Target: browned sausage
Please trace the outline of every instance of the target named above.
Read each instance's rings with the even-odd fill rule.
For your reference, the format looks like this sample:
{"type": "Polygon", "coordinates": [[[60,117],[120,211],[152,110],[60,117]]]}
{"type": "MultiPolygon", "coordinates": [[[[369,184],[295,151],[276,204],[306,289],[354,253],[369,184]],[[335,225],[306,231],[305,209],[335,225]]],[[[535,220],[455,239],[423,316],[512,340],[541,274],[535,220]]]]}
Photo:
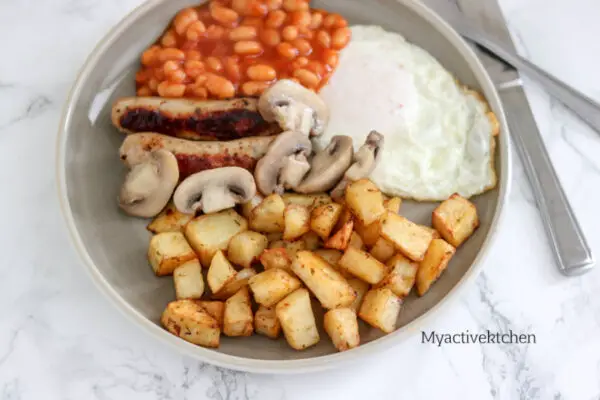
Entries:
{"type": "Polygon", "coordinates": [[[241,98],[230,100],[218,100],[202,101],[186,99],[168,99],[156,97],[126,97],[116,101],[112,109],[112,122],[120,130],[126,133],[147,132],[154,132],[189,140],[219,140],[224,141],[253,136],[267,136],[279,134],[281,130],[277,124],[266,122],[257,110],[257,99],[249,98],[241,98]]]}
{"type": "Polygon", "coordinates": [[[140,162],[147,152],[163,148],[172,152],[177,159],[180,171],[180,180],[192,174],[205,170],[228,166],[237,166],[253,171],[257,161],[265,155],[271,142],[275,139],[275,136],[247,138],[224,142],[219,141],[199,142],[180,139],[154,133],[135,133],[127,136],[120,148],[120,158],[128,166],[140,162]]]}

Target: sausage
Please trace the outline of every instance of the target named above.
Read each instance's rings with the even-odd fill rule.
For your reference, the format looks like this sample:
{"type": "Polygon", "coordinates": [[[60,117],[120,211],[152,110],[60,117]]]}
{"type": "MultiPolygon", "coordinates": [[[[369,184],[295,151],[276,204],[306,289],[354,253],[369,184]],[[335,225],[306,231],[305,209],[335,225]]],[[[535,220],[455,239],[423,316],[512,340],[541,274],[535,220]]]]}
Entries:
{"type": "Polygon", "coordinates": [[[185,99],[168,99],[156,97],[125,97],[117,100],[112,109],[112,123],[120,130],[126,133],[147,132],[154,132],[189,140],[207,140],[224,141],[253,136],[268,136],[275,135],[281,132],[281,128],[275,123],[265,121],[259,112],[257,106],[257,99],[251,98],[240,98],[229,100],[208,100],[204,101],[185,99]]]}
{"type": "Polygon", "coordinates": [[[154,133],[135,133],[127,136],[121,146],[119,151],[121,160],[129,167],[143,160],[147,153],[159,149],[165,149],[171,151],[175,156],[178,162],[181,180],[194,173],[205,170],[229,166],[236,166],[244,168],[252,172],[258,160],[264,156],[275,136],[245,138],[231,141],[215,141],[199,142],[180,139],[154,133]]]}

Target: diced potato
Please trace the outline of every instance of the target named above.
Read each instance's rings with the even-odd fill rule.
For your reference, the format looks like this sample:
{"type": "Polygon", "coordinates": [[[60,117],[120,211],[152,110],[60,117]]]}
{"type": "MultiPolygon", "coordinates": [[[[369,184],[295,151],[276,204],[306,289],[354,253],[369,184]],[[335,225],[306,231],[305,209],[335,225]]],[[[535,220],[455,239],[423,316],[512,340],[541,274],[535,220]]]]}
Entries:
{"type": "Polygon", "coordinates": [[[289,241],[296,240],[306,233],[310,231],[310,212],[307,206],[292,204],[286,206],[284,213],[284,220],[285,226],[283,235],[283,239],[289,241]]]}
{"type": "Polygon", "coordinates": [[[269,244],[273,242],[280,241],[283,239],[283,233],[281,232],[274,232],[270,233],[267,233],[266,236],[268,240],[269,244]]]}
{"type": "Polygon", "coordinates": [[[402,199],[398,197],[394,197],[389,199],[384,200],[383,204],[385,209],[388,211],[398,214],[402,203],[402,199]]]}
{"type": "Polygon", "coordinates": [[[381,227],[381,223],[378,221],[368,225],[365,225],[358,220],[355,220],[354,229],[363,241],[364,245],[369,247],[373,246],[380,237],[381,227]]]}
{"type": "Polygon", "coordinates": [[[344,250],[348,247],[351,236],[353,232],[353,226],[354,224],[352,218],[346,222],[346,224],[328,239],[325,242],[324,247],[332,249],[344,250]]]}
{"type": "Polygon", "coordinates": [[[244,286],[235,294],[226,300],[224,309],[223,324],[223,332],[225,335],[234,337],[239,336],[250,336],[253,332],[253,315],[249,293],[247,286],[244,286]]]}
{"type": "Polygon", "coordinates": [[[171,275],[177,267],[186,262],[198,258],[190,246],[181,232],[165,232],[154,235],[151,239],[148,251],[148,259],[156,275],[159,276],[171,275]]]}
{"type": "Polygon", "coordinates": [[[445,240],[455,247],[459,247],[474,231],[478,227],[479,223],[476,207],[473,203],[457,194],[453,194],[450,198],[441,203],[433,212],[432,217],[432,222],[433,226],[441,235],[445,240]]]}
{"type": "Polygon", "coordinates": [[[192,215],[180,213],[171,201],[162,212],[151,221],[147,226],[147,230],[155,234],[166,232],[183,232],[185,226],[193,217],[192,215]]]}
{"type": "Polygon", "coordinates": [[[278,319],[276,314],[275,307],[267,307],[260,305],[254,317],[255,332],[262,335],[266,336],[272,339],[276,339],[279,337],[281,330],[281,326],[278,319]]]}
{"type": "Polygon", "coordinates": [[[299,250],[306,250],[306,242],[301,239],[292,242],[284,241],[277,241],[268,245],[270,249],[280,248],[284,248],[288,254],[291,260],[299,250]]]}
{"type": "Polygon", "coordinates": [[[249,202],[242,204],[242,214],[245,218],[249,220],[251,216],[251,212],[264,200],[264,196],[257,192],[255,195],[249,202]]]}
{"type": "Polygon", "coordinates": [[[174,285],[177,299],[199,299],[202,297],[204,290],[204,280],[201,266],[198,260],[194,259],[187,262],[181,265],[174,270],[173,275],[174,285]]]}
{"type": "Polygon", "coordinates": [[[355,291],[357,295],[354,301],[350,306],[356,313],[360,309],[364,296],[369,289],[370,285],[362,280],[358,278],[352,278],[347,280],[350,285],[355,291]]]}
{"type": "Polygon", "coordinates": [[[360,342],[359,330],[356,312],[350,308],[339,308],[337,309],[329,310],[324,317],[324,329],[330,337],[334,345],[338,351],[344,351],[358,346],[360,342]]]}
{"type": "Polygon", "coordinates": [[[410,260],[401,254],[397,254],[389,260],[387,264],[391,271],[383,280],[376,285],[376,287],[387,287],[397,296],[402,299],[407,296],[414,285],[419,264],[410,260]]]}
{"type": "Polygon", "coordinates": [[[334,231],[338,231],[351,220],[354,220],[354,217],[351,211],[348,207],[344,206],[343,206],[341,214],[336,225],[334,229],[334,231]]]}
{"type": "Polygon", "coordinates": [[[350,183],[346,189],[345,197],[347,205],[355,216],[365,225],[369,225],[379,220],[385,210],[383,206],[383,199],[381,191],[368,179],[361,179],[354,182],[350,183]]]}
{"type": "Polygon", "coordinates": [[[353,231],[350,237],[349,241],[348,246],[352,246],[362,251],[365,247],[364,243],[361,237],[354,231],[353,231]]]}
{"type": "Polygon", "coordinates": [[[391,258],[392,258],[396,251],[394,244],[390,242],[386,239],[382,237],[380,237],[370,251],[370,254],[374,256],[379,262],[385,263],[391,258]]]}
{"type": "Polygon", "coordinates": [[[389,288],[370,289],[365,295],[358,316],[370,325],[381,330],[386,333],[390,333],[394,331],[402,302],[389,288]]]}
{"type": "Polygon", "coordinates": [[[437,239],[441,238],[441,236],[437,230],[431,227],[424,225],[418,225],[420,226],[428,231],[432,233],[432,239],[437,239]]]}
{"type": "Polygon", "coordinates": [[[312,210],[314,208],[322,205],[331,203],[332,201],[331,197],[327,193],[311,194],[286,193],[282,196],[286,206],[291,204],[295,204],[305,206],[312,210]]]}
{"type": "Polygon", "coordinates": [[[257,262],[259,257],[268,244],[267,237],[257,232],[251,231],[245,231],[239,233],[233,237],[229,243],[227,251],[227,256],[230,261],[235,264],[245,268],[250,268],[254,262],[257,262]]]}
{"type": "Polygon", "coordinates": [[[213,258],[207,274],[207,279],[208,285],[212,292],[213,293],[217,293],[225,287],[230,282],[234,279],[237,273],[231,264],[220,249],[219,249],[213,258]]]}
{"type": "Polygon", "coordinates": [[[305,248],[304,249],[311,251],[315,250],[321,247],[322,243],[322,242],[319,236],[314,232],[310,231],[302,236],[302,240],[303,240],[305,244],[305,248]]]}
{"type": "Polygon", "coordinates": [[[311,214],[311,227],[312,231],[319,235],[321,239],[325,240],[329,237],[339,218],[342,212],[343,207],[336,203],[330,203],[314,208],[311,214]]]}
{"type": "Polygon", "coordinates": [[[190,244],[197,254],[203,267],[209,267],[213,256],[219,250],[226,250],[232,237],[238,233],[247,230],[248,226],[247,220],[231,209],[217,213],[205,215],[203,215],[190,221],[185,228],[185,235],[190,244]]]}
{"type": "Polygon", "coordinates": [[[277,194],[272,194],[267,197],[257,206],[252,210],[250,220],[250,229],[260,232],[268,233],[284,231],[284,216],[285,204],[282,198],[277,194]]]}
{"type": "Polygon", "coordinates": [[[355,292],[345,279],[330,265],[320,257],[313,253],[308,251],[299,251],[296,255],[292,262],[292,270],[305,284],[309,288],[324,307],[329,309],[349,306],[354,300],[356,296],[355,292]]]}
{"type": "Polygon", "coordinates": [[[268,249],[264,250],[260,257],[260,261],[266,271],[267,270],[277,268],[289,271],[291,271],[291,260],[285,248],[276,248],[274,249],[268,249]]]}
{"type": "Polygon", "coordinates": [[[384,216],[382,220],[382,225],[381,232],[382,236],[391,242],[407,257],[414,261],[420,261],[422,260],[433,237],[432,232],[425,228],[408,220],[404,217],[388,211],[384,216]]]}
{"type": "Polygon", "coordinates": [[[437,280],[442,273],[446,268],[455,251],[454,247],[442,239],[433,239],[423,259],[420,264],[417,272],[416,281],[417,291],[420,296],[424,295],[429,289],[432,283],[437,280]]]}
{"type": "Polygon", "coordinates": [[[224,307],[224,302],[220,301],[204,301],[200,300],[196,302],[210,315],[217,321],[220,327],[224,326],[223,325],[224,307]]]}
{"type": "Polygon", "coordinates": [[[247,286],[250,278],[256,275],[256,271],[252,268],[247,268],[241,270],[237,272],[233,280],[228,283],[218,292],[213,294],[212,298],[223,300],[228,298],[232,296],[239,291],[242,287],[247,286]]]}
{"type": "Polygon", "coordinates": [[[161,323],[169,332],[187,341],[201,346],[214,348],[219,347],[220,337],[220,330],[218,322],[204,309],[193,300],[177,300],[168,304],[161,317],[161,323]]]}
{"type": "Polygon", "coordinates": [[[388,267],[384,264],[380,262],[368,253],[353,247],[348,247],[340,260],[339,260],[338,265],[341,269],[352,275],[357,277],[371,284],[376,284],[384,278],[388,272],[388,267]]]}
{"type": "Polygon", "coordinates": [[[254,299],[257,303],[266,307],[270,307],[274,305],[286,296],[301,286],[301,282],[295,277],[291,275],[283,269],[274,268],[265,271],[256,275],[249,280],[249,286],[253,293],[254,299]]]}
{"type": "Polygon", "coordinates": [[[313,253],[324,259],[326,262],[335,268],[337,265],[343,254],[341,251],[333,249],[319,249],[313,252],[313,253]]]}
{"type": "Polygon", "coordinates": [[[317,328],[308,290],[300,288],[279,302],[276,307],[276,314],[284,333],[286,340],[291,347],[297,350],[302,350],[319,343],[320,337],[317,328]]]}

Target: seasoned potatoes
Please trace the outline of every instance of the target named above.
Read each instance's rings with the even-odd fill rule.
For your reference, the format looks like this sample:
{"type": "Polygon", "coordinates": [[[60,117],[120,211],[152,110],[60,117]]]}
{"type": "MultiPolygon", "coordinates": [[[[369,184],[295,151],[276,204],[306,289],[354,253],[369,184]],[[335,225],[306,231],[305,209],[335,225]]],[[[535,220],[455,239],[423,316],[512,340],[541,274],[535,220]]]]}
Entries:
{"type": "Polygon", "coordinates": [[[176,296],[177,300],[184,299],[200,299],[204,292],[204,280],[201,266],[198,260],[194,259],[183,264],[176,268],[173,273],[173,278],[176,296]]]}
{"type": "Polygon", "coordinates": [[[443,202],[433,211],[432,218],[433,227],[441,234],[442,238],[455,247],[459,247],[474,231],[478,227],[479,223],[477,212],[475,205],[466,199],[457,194],[453,194],[449,199],[443,202]]]}
{"type": "Polygon", "coordinates": [[[223,322],[223,333],[228,336],[250,336],[253,332],[253,320],[254,316],[252,311],[250,297],[247,286],[245,286],[230,298],[226,300],[224,309],[223,322]]]}
{"type": "Polygon", "coordinates": [[[429,289],[432,283],[439,278],[439,277],[446,268],[455,251],[454,247],[442,239],[433,239],[423,260],[419,266],[416,278],[417,291],[420,296],[424,295],[429,289]]]}
{"type": "Polygon", "coordinates": [[[284,223],[285,225],[283,235],[283,239],[287,241],[292,241],[297,239],[306,233],[310,231],[310,210],[306,206],[295,204],[291,204],[286,207],[284,213],[284,223]]]}
{"type": "Polygon", "coordinates": [[[171,201],[165,208],[165,209],[148,224],[147,230],[155,234],[166,232],[183,232],[185,226],[193,217],[193,216],[179,212],[171,201]]]}
{"type": "Polygon", "coordinates": [[[262,335],[266,336],[272,339],[275,339],[279,337],[281,332],[281,325],[277,317],[275,307],[266,307],[261,305],[256,312],[254,318],[255,328],[255,332],[262,335]]]}
{"type": "Polygon", "coordinates": [[[274,194],[267,197],[257,206],[251,211],[250,220],[250,228],[255,231],[266,233],[283,232],[285,224],[284,219],[285,204],[281,196],[274,194]]]}
{"type": "Polygon", "coordinates": [[[219,347],[220,339],[220,329],[219,324],[206,310],[193,300],[178,300],[168,304],[161,317],[161,323],[171,333],[189,342],[206,347],[219,347]]]}
{"type": "Polygon", "coordinates": [[[416,224],[401,216],[388,211],[383,217],[382,222],[381,233],[383,237],[392,243],[406,256],[414,261],[420,261],[422,260],[433,237],[433,233],[428,229],[416,224]]]}
{"type": "Polygon", "coordinates": [[[375,284],[379,282],[384,278],[388,271],[388,267],[384,264],[380,262],[371,255],[354,247],[348,247],[346,251],[338,263],[338,266],[346,272],[361,279],[366,282],[371,284],[375,284]]]}
{"type": "Polygon", "coordinates": [[[289,295],[277,304],[276,309],[276,314],[284,333],[286,340],[291,347],[297,350],[303,350],[318,343],[320,338],[311,304],[308,290],[301,288],[289,295]]]}
{"type": "Polygon", "coordinates": [[[211,262],[207,275],[207,281],[209,287],[213,293],[217,293],[223,289],[227,284],[233,280],[236,274],[236,271],[227,259],[222,251],[218,250],[211,262]]]}
{"type": "Polygon", "coordinates": [[[298,279],[282,269],[274,268],[265,271],[253,277],[249,281],[249,286],[254,295],[254,299],[257,303],[266,307],[270,307],[276,304],[283,298],[301,286],[301,283],[298,279]]]}
{"type": "Polygon", "coordinates": [[[369,179],[361,179],[350,184],[346,189],[345,200],[346,204],[362,224],[367,225],[377,222],[385,210],[383,204],[383,197],[381,192],[369,179]]]}
{"type": "Polygon", "coordinates": [[[352,308],[340,308],[336,309],[330,310],[324,315],[324,326],[325,330],[330,337],[334,345],[338,351],[344,351],[358,346],[360,342],[358,323],[356,313],[352,308]]]}
{"type": "Polygon", "coordinates": [[[390,333],[394,330],[401,306],[401,301],[389,288],[381,288],[368,291],[365,295],[359,313],[360,318],[369,324],[381,330],[386,333],[390,333]]]}
{"type": "Polygon", "coordinates": [[[250,268],[254,262],[256,262],[268,244],[267,237],[259,233],[251,231],[245,231],[239,233],[233,237],[229,243],[227,251],[227,257],[231,262],[244,268],[250,268]]]}
{"type": "Polygon", "coordinates": [[[148,259],[156,275],[159,276],[170,275],[177,267],[190,260],[196,259],[196,255],[181,232],[164,232],[153,236],[151,239],[148,254],[148,259]]]}
{"type": "Polygon", "coordinates": [[[256,271],[252,268],[247,268],[239,271],[235,274],[234,278],[230,280],[224,285],[222,289],[215,293],[213,293],[213,298],[221,300],[227,299],[233,295],[237,292],[242,288],[248,285],[249,279],[256,275],[256,271]]]}
{"type": "Polygon", "coordinates": [[[326,240],[330,235],[342,213],[342,206],[336,203],[329,203],[316,207],[312,212],[310,226],[313,232],[315,232],[321,239],[326,240]]]}
{"type": "Polygon", "coordinates": [[[400,298],[406,297],[409,293],[414,285],[419,265],[418,263],[412,261],[400,254],[395,254],[387,263],[387,265],[391,271],[382,281],[378,283],[376,287],[388,287],[394,294],[400,298]]]}

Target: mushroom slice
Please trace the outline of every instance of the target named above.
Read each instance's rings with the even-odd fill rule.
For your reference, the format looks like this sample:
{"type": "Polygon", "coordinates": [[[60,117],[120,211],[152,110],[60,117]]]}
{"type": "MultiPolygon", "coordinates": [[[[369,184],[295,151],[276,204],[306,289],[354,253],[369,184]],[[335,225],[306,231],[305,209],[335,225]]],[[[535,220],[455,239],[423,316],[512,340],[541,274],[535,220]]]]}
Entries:
{"type": "Polygon", "coordinates": [[[353,141],[351,137],[339,135],[332,138],[328,146],[314,156],[310,163],[311,166],[309,174],[304,178],[300,184],[293,188],[300,193],[314,193],[328,191],[336,185],[350,166],[353,160],[353,141]]]}
{"type": "Polygon", "coordinates": [[[312,150],[312,144],[309,138],[301,133],[293,131],[286,131],[278,136],[271,144],[265,156],[259,160],[255,168],[254,176],[258,190],[264,195],[267,196],[273,193],[283,193],[284,189],[300,182],[310,167],[307,159],[312,150]]]}
{"type": "Polygon", "coordinates": [[[324,131],[329,120],[329,111],[327,105],[316,93],[289,79],[282,79],[273,85],[264,92],[259,99],[258,109],[264,119],[268,122],[277,122],[284,131],[290,130],[300,132],[308,136],[320,136],[324,131]]]}
{"type": "Polygon", "coordinates": [[[333,190],[331,193],[332,198],[336,199],[341,198],[344,194],[346,186],[351,182],[368,177],[375,168],[380,159],[381,152],[384,142],[384,136],[380,133],[374,130],[368,134],[365,142],[354,155],[353,163],[348,169],[339,183],[333,190]]]}
{"type": "Polygon", "coordinates": [[[206,214],[216,212],[234,207],[236,204],[245,203],[255,196],[256,192],[256,186],[252,174],[245,169],[238,167],[224,167],[202,171],[191,175],[181,182],[175,191],[173,198],[174,205],[181,212],[185,214],[194,214],[199,210],[206,214]]]}
{"type": "Polygon", "coordinates": [[[146,155],[139,163],[131,166],[131,170],[127,174],[119,195],[119,205],[125,212],[131,215],[141,217],[148,218],[156,216],[166,205],[171,197],[179,179],[179,170],[177,160],[171,152],[163,149],[159,149],[146,155]]]}

